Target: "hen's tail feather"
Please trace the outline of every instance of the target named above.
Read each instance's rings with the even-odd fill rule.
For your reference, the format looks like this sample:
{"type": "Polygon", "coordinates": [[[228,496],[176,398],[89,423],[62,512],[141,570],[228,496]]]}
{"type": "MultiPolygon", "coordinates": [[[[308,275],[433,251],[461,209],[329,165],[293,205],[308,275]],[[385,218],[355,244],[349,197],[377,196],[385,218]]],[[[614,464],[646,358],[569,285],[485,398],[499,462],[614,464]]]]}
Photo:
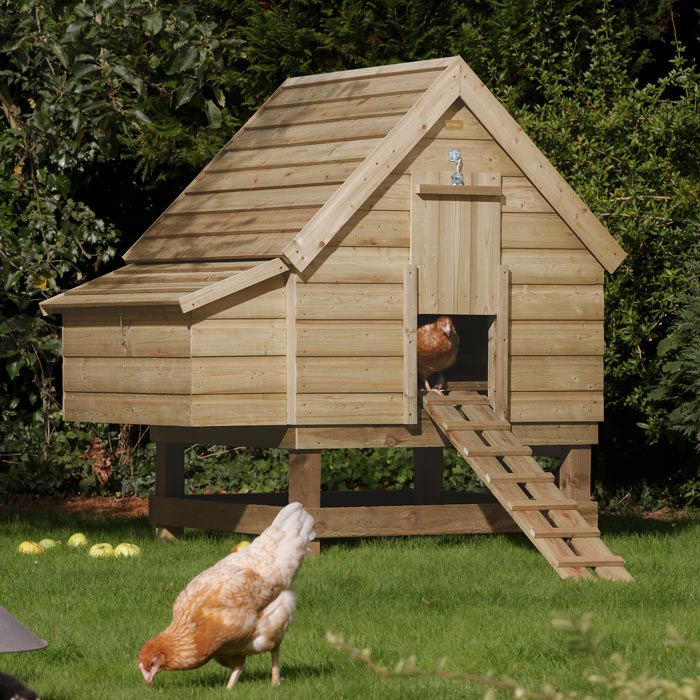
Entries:
{"type": "Polygon", "coordinates": [[[313,518],[303,508],[300,503],[291,503],[279,512],[269,527],[254,540],[250,546],[237,553],[237,562],[243,565],[261,558],[268,561],[275,573],[275,578],[279,577],[281,582],[287,586],[291,584],[309,548],[309,544],[315,537],[313,518]]]}

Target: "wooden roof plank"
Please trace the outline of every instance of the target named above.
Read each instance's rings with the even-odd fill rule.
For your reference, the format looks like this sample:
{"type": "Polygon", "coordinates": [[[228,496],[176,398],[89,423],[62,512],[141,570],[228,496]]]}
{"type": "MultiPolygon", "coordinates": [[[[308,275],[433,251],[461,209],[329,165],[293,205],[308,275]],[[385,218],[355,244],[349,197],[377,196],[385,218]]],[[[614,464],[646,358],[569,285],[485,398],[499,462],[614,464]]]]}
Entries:
{"type": "Polygon", "coordinates": [[[299,271],[303,271],[313,260],[321,249],[326,246],[350,218],[403,159],[455,100],[459,93],[460,64],[453,60],[451,67],[443,71],[430,88],[398,122],[383,140],[370,154],[286,248],[283,252],[284,257],[299,271]]]}

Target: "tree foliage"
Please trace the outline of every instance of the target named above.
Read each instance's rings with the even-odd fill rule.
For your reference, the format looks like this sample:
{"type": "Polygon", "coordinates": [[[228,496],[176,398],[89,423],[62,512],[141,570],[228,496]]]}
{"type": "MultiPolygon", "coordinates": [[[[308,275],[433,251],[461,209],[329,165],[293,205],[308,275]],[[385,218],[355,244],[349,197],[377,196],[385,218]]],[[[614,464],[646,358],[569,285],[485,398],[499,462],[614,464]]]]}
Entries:
{"type": "Polygon", "coordinates": [[[698,18],[690,1],[515,0],[506,4],[497,0],[343,0],[331,5],[315,0],[200,0],[191,6],[177,0],[1,0],[0,99],[5,121],[0,137],[0,258],[2,269],[0,348],[7,369],[0,379],[0,453],[13,464],[29,461],[45,465],[52,448],[84,454],[90,433],[109,445],[114,433],[105,428],[66,428],[59,423],[59,342],[55,325],[39,316],[37,302],[108,269],[180,189],[288,76],[461,54],[504,103],[630,254],[607,284],[606,402],[613,415],[625,417],[624,445],[659,438],[673,405],[655,394],[666,359],[657,354],[658,343],[668,335],[683,303],[680,299],[695,251],[689,244],[698,234],[699,140],[697,45],[698,18]],[[694,42],[686,47],[676,40],[678,30],[694,42]]]}
{"type": "Polygon", "coordinates": [[[191,7],[174,3],[168,7],[149,0],[111,0],[71,3],[48,0],[4,1],[0,24],[0,101],[6,122],[0,137],[0,264],[2,268],[2,304],[0,308],[0,348],[7,370],[0,379],[1,411],[0,451],[7,455],[33,454],[32,446],[41,445],[38,456],[46,460],[48,445],[58,420],[56,361],[60,354],[60,341],[53,326],[39,316],[37,302],[94,275],[114,258],[121,233],[87,203],[84,192],[94,185],[92,175],[101,165],[119,160],[127,146],[136,165],[147,171],[150,155],[142,145],[166,132],[173,115],[181,115],[180,132],[213,130],[222,124],[221,108],[226,100],[220,84],[224,53],[233,49],[232,42],[215,32],[215,23],[198,18],[191,7]],[[28,439],[24,425],[40,429],[39,440],[28,439]]]}

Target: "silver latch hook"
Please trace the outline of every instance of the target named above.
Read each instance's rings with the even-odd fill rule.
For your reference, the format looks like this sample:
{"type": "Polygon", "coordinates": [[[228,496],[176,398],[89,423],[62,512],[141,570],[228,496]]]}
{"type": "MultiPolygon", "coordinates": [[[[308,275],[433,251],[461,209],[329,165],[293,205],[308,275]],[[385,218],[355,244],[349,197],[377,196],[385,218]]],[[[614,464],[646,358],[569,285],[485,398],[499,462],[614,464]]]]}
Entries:
{"type": "Polygon", "coordinates": [[[119,316],[120,330],[120,342],[123,347],[126,347],[127,343],[127,339],[125,333],[124,334],[123,318],[121,312],[119,316]]]}

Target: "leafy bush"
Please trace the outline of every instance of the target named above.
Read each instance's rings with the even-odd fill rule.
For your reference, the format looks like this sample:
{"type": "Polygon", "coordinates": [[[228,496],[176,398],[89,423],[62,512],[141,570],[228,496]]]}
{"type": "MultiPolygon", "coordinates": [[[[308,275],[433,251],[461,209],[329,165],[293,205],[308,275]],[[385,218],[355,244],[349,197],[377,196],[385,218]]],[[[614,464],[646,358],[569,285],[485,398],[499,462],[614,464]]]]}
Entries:
{"type": "MultiPolygon", "coordinates": [[[[684,280],[685,293],[680,296],[680,310],[677,318],[672,325],[666,338],[658,344],[659,357],[663,362],[660,385],[652,393],[651,397],[669,411],[664,417],[662,425],[683,437],[692,446],[695,451],[700,453],[700,263],[694,260],[690,273],[684,280]]],[[[697,261],[698,256],[696,252],[693,256],[697,261]]]]}

